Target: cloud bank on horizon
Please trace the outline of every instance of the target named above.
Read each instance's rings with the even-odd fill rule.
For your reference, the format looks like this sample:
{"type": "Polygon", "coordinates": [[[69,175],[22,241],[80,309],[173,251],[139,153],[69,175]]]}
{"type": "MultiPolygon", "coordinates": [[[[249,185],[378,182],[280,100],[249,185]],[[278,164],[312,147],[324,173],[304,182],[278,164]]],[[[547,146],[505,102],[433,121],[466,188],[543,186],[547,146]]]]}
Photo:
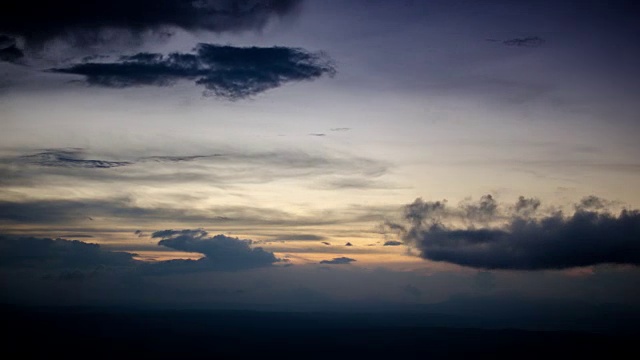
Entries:
{"type": "Polygon", "coordinates": [[[575,206],[573,214],[566,214],[559,210],[546,214],[536,214],[541,203],[539,199],[520,197],[513,206],[500,206],[491,195],[485,195],[475,204],[466,204],[453,208],[448,206],[446,201],[425,201],[419,198],[404,207],[403,212],[404,223],[389,222],[385,225],[391,231],[397,232],[406,244],[419,250],[421,257],[434,261],[440,261],[481,269],[535,270],[556,269],[591,266],[601,264],[640,265],[640,211],[623,209],[618,213],[611,212],[607,201],[594,196],[585,197],[575,206]]]}

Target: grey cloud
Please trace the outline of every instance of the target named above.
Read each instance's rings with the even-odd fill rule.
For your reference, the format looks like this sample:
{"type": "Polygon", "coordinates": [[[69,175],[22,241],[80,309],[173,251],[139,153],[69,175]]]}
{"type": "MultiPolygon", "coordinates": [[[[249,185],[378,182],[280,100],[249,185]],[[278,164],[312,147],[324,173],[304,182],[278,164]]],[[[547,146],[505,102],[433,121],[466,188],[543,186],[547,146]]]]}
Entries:
{"type": "MultiPolygon", "coordinates": [[[[479,228],[473,225],[461,228],[444,222],[442,217],[430,209],[437,208],[442,213],[446,213],[446,208],[438,203],[430,203],[419,200],[405,207],[405,220],[409,225],[396,224],[395,229],[399,230],[404,242],[419,249],[421,257],[435,261],[443,261],[471,267],[486,269],[517,269],[524,270],[559,269],[608,263],[619,264],[640,265],[640,212],[636,210],[624,210],[617,214],[587,210],[576,206],[576,211],[569,216],[559,212],[549,215],[536,217],[532,215],[525,217],[522,212],[513,214],[505,223],[497,226],[479,228]]],[[[588,198],[580,203],[594,203],[588,198]]],[[[524,203],[521,197],[516,205],[524,203]]]]}
{"type": "Polygon", "coordinates": [[[323,137],[327,135],[323,133],[311,133],[307,135],[310,135],[308,136],[323,137]]]}
{"type": "Polygon", "coordinates": [[[287,150],[262,152],[243,152],[231,150],[221,153],[186,155],[139,156],[123,155],[116,159],[107,159],[105,155],[90,155],[86,149],[62,148],[50,149],[23,155],[6,156],[0,159],[0,183],[5,185],[16,184],[23,186],[27,183],[37,186],[44,180],[50,180],[47,175],[53,175],[58,179],[64,176],[72,178],[76,181],[112,182],[123,181],[132,181],[152,183],[175,182],[204,182],[221,186],[228,184],[236,185],[245,182],[251,183],[258,182],[262,183],[285,178],[334,175],[348,176],[351,181],[356,181],[360,177],[378,177],[388,172],[388,164],[377,160],[340,154],[315,154],[302,151],[287,150]],[[180,172],[156,171],[155,163],[175,164],[180,166],[180,172]],[[106,169],[127,167],[127,171],[94,171],[90,169],[106,169]]]}
{"type": "Polygon", "coordinates": [[[498,206],[496,200],[489,194],[482,196],[477,204],[466,204],[464,207],[466,214],[466,219],[473,219],[481,221],[486,221],[492,219],[496,214],[497,208],[498,206]]]}
{"type": "Polygon", "coordinates": [[[520,196],[517,201],[514,208],[516,214],[526,217],[532,216],[537,210],[541,204],[540,200],[536,198],[525,198],[524,196],[520,196]]]}
{"type": "Polygon", "coordinates": [[[72,223],[90,220],[97,217],[132,218],[141,218],[170,219],[171,217],[180,218],[188,217],[187,212],[173,209],[152,209],[137,207],[131,204],[129,199],[94,200],[37,200],[20,202],[16,201],[0,201],[0,222],[33,223],[45,223],[49,224],[72,223]]]}
{"type": "Polygon", "coordinates": [[[385,246],[399,246],[404,244],[403,242],[399,241],[387,241],[382,245],[385,246]]]}
{"type": "Polygon", "coordinates": [[[53,268],[94,268],[99,265],[110,266],[129,266],[134,265],[133,254],[121,252],[114,252],[103,250],[98,244],[91,244],[75,240],[28,237],[19,237],[4,235],[0,235],[0,267],[53,268]]]}
{"type": "Polygon", "coordinates": [[[60,200],[0,201],[0,224],[39,224],[69,231],[95,231],[95,226],[116,220],[121,224],[139,227],[141,223],[153,223],[159,221],[178,221],[196,226],[203,224],[217,224],[226,228],[244,228],[248,226],[288,227],[359,223],[380,220],[389,209],[365,208],[354,210],[350,209],[328,213],[324,212],[301,217],[278,209],[243,206],[224,206],[198,210],[187,208],[161,207],[142,207],[135,205],[131,198],[114,198],[101,200],[92,199],[60,200]],[[87,224],[93,219],[91,226],[87,224]]]}
{"type": "Polygon", "coordinates": [[[575,206],[577,210],[602,210],[608,208],[611,204],[611,202],[605,199],[600,198],[596,196],[591,195],[581,199],[581,201],[575,206]]]}
{"type": "Polygon", "coordinates": [[[282,235],[278,236],[273,240],[280,241],[318,241],[326,239],[326,237],[317,235],[309,234],[289,234],[285,235],[282,235]]]}
{"type": "Polygon", "coordinates": [[[116,62],[87,62],[75,64],[68,67],[51,69],[54,72],[81,75],[85,76],[86,82],[91,85],[118,88],[137,86],[169,86],[180,80],[192,80],[197,85],[205,87],[204,94],[232,100],[247,98],[290,82],[316,79],[325,75],[334,76],[335,69],[330,58],[325,53],[314,53],[298,48],[276,47],[236,47],[202,43],[197,45],[193,53],[172,53],[165,56],[161,54],[141,53],[130,56],[123,56],[116,62]]]}
{"type": "Polygon", "coordinates": [[[150,30],[166,32],[168,28],[181,28],[188,31],[206,30],[215,32],[232,31],[262,28],[272,18],[289,14],[295,10],[300,1],[296,0],[215,0],[193,1],[169,0],[114,0],[106,2],[91,2],[76,0],[47,1],[43,0],[23,1],[9,0],[2,5],[0,13],[0,33],[12,34],[26,38],[29,42],[40,42],[61,36],[68,38],[78,45],[95,43],[101,39],[99,31],[105,29],[122,29],[137,33],[150,30]]]}
{"type": "Polygon", "coordinates": [[[351,130],[351,128],[347,127],[340,127],[336,128],[331,128],[330,131],[338,132],[342,132],[351,130]]]}
{"type": "Polygon", "coordinates": [[[158,245],[182,251],[199,253],[205,256],[198,260],[182,260],[163,263],[162,267],[176,267],[186,271],[190,269],[196,270],[238,270],[259,267],[269,266],[276,262],[280,261],[273,253],[266,251],[259,247],[250,247],[251,241],[226,236],[221,234],[210,237],[206,231],[199,229],[195,230],[166,230],[154,232],[151,237],[160,239],[158,245]]]}
{"type": "Polygon", "coordinates": [[[36,154],[22,156],[18,159],[24,162],[41,166],[54,167],[66,167],[89,168],[110,168],[130,165],[133,163],[126,161],[111,161],[103,160],[83,159],[83,153],[82,149],[49,149],[36,154]]]}
{"type": "Polygon", "coordinates": [[[338,258],[334,258],[331,260],[324,260],[320,261],[320,264],[339,265],[344,264],[350,264],[351,262],[355,262],[356,260],[351,258],[345,257],[336,257],[338,258]]]}

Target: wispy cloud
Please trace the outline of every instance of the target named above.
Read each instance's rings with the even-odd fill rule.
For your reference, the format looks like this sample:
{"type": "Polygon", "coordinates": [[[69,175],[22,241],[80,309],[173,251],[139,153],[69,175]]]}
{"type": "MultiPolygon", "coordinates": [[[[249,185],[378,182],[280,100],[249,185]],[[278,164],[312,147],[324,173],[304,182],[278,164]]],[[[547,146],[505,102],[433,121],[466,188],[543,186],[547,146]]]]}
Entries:
{"type": "Polygon", "coordinates": [[[502,41],[502,45],[503,44],[510,47],[530,47],[528,48],[538,47],[542,46],[545,42],[545,40],[537,36],[529,36],[531,37],[515,38],[509,39],[502,41]]]}
{"type": "Polygon", "coordinates": [[[82,159],[83,152],[82,149],[52,149],[50,150],[46,150],[36,154],[21,156],[19,160],[29,163],[41,166],[56,167],[67,167],[90,168],[110,168],[131,165],[133,162],[123,161],[113,161],[89,159],[82,159]]]}

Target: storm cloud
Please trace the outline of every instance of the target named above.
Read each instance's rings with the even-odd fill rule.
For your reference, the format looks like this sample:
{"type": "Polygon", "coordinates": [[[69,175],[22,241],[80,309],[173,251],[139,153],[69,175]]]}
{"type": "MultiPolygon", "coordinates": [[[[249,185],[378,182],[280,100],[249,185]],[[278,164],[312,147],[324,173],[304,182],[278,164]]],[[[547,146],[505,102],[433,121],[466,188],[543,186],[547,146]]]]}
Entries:
{"type": "Polygon", "coordinates": [[[178,250],[203,254],[205,256],[198,260],[184,260],[169,262],[168,264],[173,267],[183,267],[185,271],[190,268],[206,270],[237,270],[268,266],[280,261],[273,253],[266,251],[259,247],[251,247],[251,241],[226,236],[221,234],[212,236],[202,229],[189,230],[166,230],[154,232],[150,237],[161,239],[158,245],[178,250]]]}
{"type": "MultiPolygon", "coordinates": [[[[618,213],[612,213],[605,209],[601,211],[592,211],[577,206],[573,214],[567,215],[559,211],[543,216],[532,216],[530,212],[522,212],[523,208],[538,208],[538,200],[527,200],[521,197],[514,208],[517,212],[508,217],[504,214],[505,222],[496,217],[496,223],[480,227],[475,225],[461,226],[442,214],[447,214],[447,209],[442,202],[425,202],[420,199],[405,207],[404,220],[411,225],[393,224],[389,228],[398,231],[405,243],[418,249],[421,257],[435,261],[442,261],[482,269],[510,269],[527,270],[560,269],[608,263],[617,264],[640,265],[640,212],[636,210],[623,210],[618,213]]],[[[581,202],[594,203],[593,198],[581,202]]]]}
{"type": "Polygon", "coordinates": [[[170,86],[181,80],[192,80],[195,84],[205,88],[204,94],[232,100],[247,98],[294,81],[313,80],[326,75],[332,76],[336,71],[330,58],[322,52],[313,53],[299,48],[277,47],[239,47],[200,43],[195,48],[192,53],[172,53],[165,55],[154,53],[140,53],[129,56],[122,56],[117,62],[85,62],[65,67],[52,69],[52,72],[81,75],[85,76],[86,82],[91,85],[116,88],[123,88],[135,86],[170,86]]]}
{"type": "Polygon", "coordinates": [[[273,18],[286,15],[294,11],[301,1],[295,0],[215,0],[193,1],[171,0],[121,0],[90,2],[74,0],[46,1],[42,0],[28,1],[9,0],[3,3],[0,13],[0,32],[23,37],[28,41],[41,42],[57,37],[67,37],[80,44],[100,41],[99,31],[107,29],[120,29],[138,33],[144,31],[160,31],[166,29],[179,28],[189,31],[203,30],[216,32],[260,29],[273,18]]]}

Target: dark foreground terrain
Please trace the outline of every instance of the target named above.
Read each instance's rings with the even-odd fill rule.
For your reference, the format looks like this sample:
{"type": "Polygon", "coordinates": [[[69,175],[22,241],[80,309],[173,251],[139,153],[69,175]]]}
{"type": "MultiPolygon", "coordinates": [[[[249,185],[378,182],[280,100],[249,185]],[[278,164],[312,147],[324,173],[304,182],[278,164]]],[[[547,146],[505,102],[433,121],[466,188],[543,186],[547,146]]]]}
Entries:
{"type": "Polygon", "coordinates": [[[427,322],[413,321],[410,314],[286,313],[282,312],[172,310],[146,310],[123,308],[31,308],[4,306],[0,308],[3,334],[0,343],[4,354],[11,354],[8,358],[25,358],[29,356],[47,357],[62,355],[63,359],[126,358],[136,357],[149,358],[266,358],[270,359],[293,358],[299,359],[318,358],[334,359],[385,358],[399,359],[414,358],[426,359],[441,358],[550,358],[557,359],[602,356],[608,358],[623,358],[625,353],[636,354],[632,334],[602,334],[586,332],[513,330],[432,326],[427,322]]]}

